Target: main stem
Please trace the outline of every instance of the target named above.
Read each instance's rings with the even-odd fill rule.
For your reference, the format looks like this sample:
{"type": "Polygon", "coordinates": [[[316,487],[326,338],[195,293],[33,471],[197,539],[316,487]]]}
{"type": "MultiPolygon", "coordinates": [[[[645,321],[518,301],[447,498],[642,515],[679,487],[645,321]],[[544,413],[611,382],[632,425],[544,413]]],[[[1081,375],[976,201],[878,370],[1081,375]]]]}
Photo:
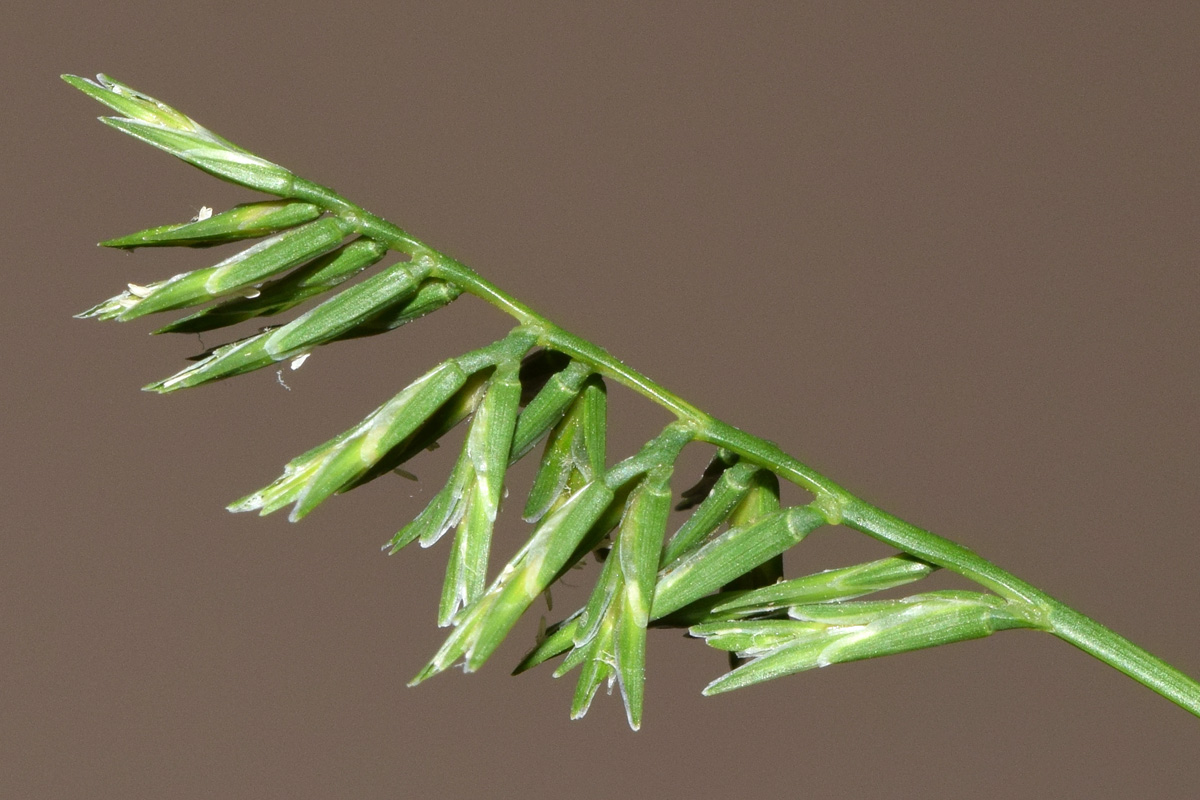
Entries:
{"type": "Polygon", "coordinates": [[[435,263],[433,275],[447,280],[500,309],[537,334],[539,343],[586,363],[601,374],[625,386],[672,412],[693,430],[695,439],[728,449],[813,493],[829,524],[845,524],[895,548],[973,580],[1008,600],[1034,627],[1046,630],[1110,665],[1200,717],[1200,683],[1116,633],[1053,598],[963,546],[904,521],[863,500],[770,443],[708,415],[596,345],[556,325],[458,261],[427,246],[394,225],[346,201],[331,190],[305,181],[298,183],[295,197],[319,204],[354,225],[358,232],[415,256],[429,256],[435,263]]]}

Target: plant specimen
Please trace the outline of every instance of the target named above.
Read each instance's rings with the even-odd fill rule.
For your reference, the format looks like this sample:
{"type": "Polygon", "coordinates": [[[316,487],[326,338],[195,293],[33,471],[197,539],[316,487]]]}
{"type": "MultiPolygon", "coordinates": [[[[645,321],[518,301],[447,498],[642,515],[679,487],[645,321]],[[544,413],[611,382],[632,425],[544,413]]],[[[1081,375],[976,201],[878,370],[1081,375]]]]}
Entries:
{"type": "Polygon", "coordinates": [[[395,472],[462,422],[468,431],[444,488],[384,546],[394,552],[416,541],[427,548],[451,533],[449,562],[437,618],[450,634],[413,684],[460,663],[468,673],[481,667],[529,607],[571,568],[594,554],[603,564],[585,605],[544,632],[516,671],[562,656],[555,676],[579,669],[571,716],[584,716],[600,684],[619,685],[631,727],[641,726],[647,629],[676,626],[730,654],[731,670],[705,687],[710,695],[808,669],[976,638],[1014,627],[1052,632],[1200,716],[1200,683],[962,546],[896,518],[853,494],[768,442],[714,419],[590,342],[557,326],[465,266],[327,189],[234,145],[163,103],[102,75],[95,81],[65,75],[64,80],[119,113],[102,121],[222,179],[274,197],[102,242],[108,247],[205,246],[255,239],[249,247],[215,265],[126,290],[79,316],[124,321],[154,313],[189,309],[159,332],[201,333],[310,306],[287,321],[211,349],[182,371],[145,388],[164,394],[285,362],[297,364],[316,348],[337,341],[386,333],[470,294],[512,316],[517,325],[500,340],[440,363],[343,433],[292,459],[274,482],[229,506],[231,510],[270,513],[288,506],[297,521],[329,497],[395,472]],[[825,524],[855,529],[897,549],[897,555],[785,580],[781,554],[825,524]],[[607,452],[607,382],[620,383],[670,412],[675,418],[637,452],[614,462],[607,452]],[[538,450],[541,461],[522,513],[533,528],[529,539],[498,571],[489,569],[492,532],[501,508],[508,466],[538,450]],[[860,599],[919,581],[937,569],[948,569],[976,583],[983,591],[929,591],[900,598],[860,599]],[[679,494],[671,485],[680,451],[693,443],[712,447],[712,459],[697,484],[679,494]],[[811,492],[812,502],[788,507],[780,504],[780,479],[811,492]],[[671,507],[691,513],[676,531],[667,530],[671,507]]]}

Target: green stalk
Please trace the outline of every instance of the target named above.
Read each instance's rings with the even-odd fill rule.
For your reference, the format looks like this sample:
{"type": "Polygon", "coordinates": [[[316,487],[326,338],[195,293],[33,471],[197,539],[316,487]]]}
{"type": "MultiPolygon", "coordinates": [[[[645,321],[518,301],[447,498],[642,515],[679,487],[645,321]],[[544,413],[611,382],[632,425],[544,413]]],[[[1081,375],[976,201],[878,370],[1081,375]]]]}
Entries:
{"type": "Polygon", "coordinates": [[[1058,601],[1043,595],[1049,606],[1049,631],[1136,680],[1190,712],[1200,717],[1200,684],[1185,674],[1092,619],[1058,601]]]}
{"type": "Polygon", "coordinates": [[[358,207],[324,187],[298,179],[288,196],[316,204],[337,215],[357,232],[417,256],[428,256],[434,261],[432,276],[444,279],[509,314],[537,338],[538,344],[561,352],[591,366],[602,375],[621,384],[670,411],[691,430],[694,439],[728,449],[744,459],[768,469],[816,495],[813,504],[830,524],[843,524],[927,562],[955,572],[996,592],[1032,627],[1052,633],[1138,681],[1192,713],[1200,717],[1200,684],[1116,633],[1072,609],[967,548],[897,518],[863,500],[770,443],[712,417],[592,343],[561,328],[458,261],[427,246],[393,224],[358,207]]]}

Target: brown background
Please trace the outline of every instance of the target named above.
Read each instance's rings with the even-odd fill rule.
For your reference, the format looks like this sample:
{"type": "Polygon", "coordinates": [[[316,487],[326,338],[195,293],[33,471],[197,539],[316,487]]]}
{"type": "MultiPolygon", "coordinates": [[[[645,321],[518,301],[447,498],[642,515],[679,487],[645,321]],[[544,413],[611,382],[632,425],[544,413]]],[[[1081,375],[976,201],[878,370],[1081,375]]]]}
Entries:
{"type": "MultiPolygon", "coordinates": [[[[282,388],[271,370],[170,398],[138,392],[201,347],[194,337],[146,339],[151,324],[89,324],[69,316],[124,287],[211,263],[211,252],[99,252],[92,242],[249,197],[93,121],[102,108],[58,81],[58,73],[104,71],[178,106],[222,134],[387,216],[720,417],[765,436],[891,511],[961,541],[1194,674],[1200,673],[1197,401],[1198,11],[1197,3],[485,5],[152,3],[137,0],[9,10],[0,37],[4,73],[2,354],[4,553],[0,563],[0,796],[9,797],[1005,797],[1195,797],[1198,720],[1053,637],[1021,633],[807,674],[708,700],[698,690],[722,670],[722,656],[670,632],[652,635],[645,730],[628,732],[617,699],[600,697],[586,721],[566,719],[573,681],[506,673],[534,635],[528,623],[479,675],[448,674],[412,691],[403,686],[442,640],[432,621],[446,547],[385,558],[377,549],[440,483],[447,449],[418,465],[420,484],[389,480],[332,502],[302,524],[226,514],[223,504],[272,479],[285,460],[350,424],[439,359],[487,342],[505,328],[498,314],[471,299],[387,338],[322,350],[282,388]]],[[[886,552],[843,530],[817,533],[790,565],[807,571],[886,552]]],[[[613,457],[629,453],[664,421],[659,411],[614,390],[613,457]]],[[[511,509],[496,550],[510,553],[523,531],[511,509]]]]}

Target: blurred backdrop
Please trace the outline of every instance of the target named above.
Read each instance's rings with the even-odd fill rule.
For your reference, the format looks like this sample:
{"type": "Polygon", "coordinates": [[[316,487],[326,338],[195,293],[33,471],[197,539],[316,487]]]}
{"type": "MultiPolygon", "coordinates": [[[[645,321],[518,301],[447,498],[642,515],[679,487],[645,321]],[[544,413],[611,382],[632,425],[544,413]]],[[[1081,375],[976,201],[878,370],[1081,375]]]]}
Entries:
{"type": "MultiPolygon", "coordinates": [[[[137,391],[220,338],[146,337],[155,321],[115,325],[70,318],[123,288],[212,263],[213,252],[102,252],[94,242],[252,198],[94,121],[103,109],[56,77],[103,71],[178,107],[221,134],[389,218],[717,416],[765,437],[886,509],[965,544],[1191,673],[1200,674],[1197,503],[1199,465],[1197,96],[1199,7],[1193,3],[705,3],[517,4],[48,2],[10,9],[1,33],[5,260],[0,344],[5,554],[0,563],[0,797],[766,797],[1194,797],[1200,722],[1056,638],[1024,632],[810,673],[707,700],[698,691],[724,669],[724,656],[674,632],[651,633],[644,730],[631,734],[617,698],[599,697],[585,721],[567,720],[573,679],[506,674],[535,635],[529,619],[481,673],[403,687],[442,641],[434,620],[446,547],[385,557],[378,549],[440,487],[453,447],[413,465],[421,481],[385,480],[328,504],[302,523],[227,514],[223,505],[272,480],[286,460],[350,425],[440,359],[493,340],[507,321],[471,298],[392,335],[321,350],[281,386],[273,369],[166,398],[137,391]]],[[[859,535],[824,529],[788,559],[793,575],[887,553],[859,535]]],[[[614,388],[612,458],[630,453],[665,421],[660,411],[614,388]]],[[[493,555],[506,558],[526,531],[511,507],[493,555]]],[[[579,597],[558,597],[550,621],[574,609],[579,597]]],[[[697,449],[677,488],[706,460],[697,449]]]]}

